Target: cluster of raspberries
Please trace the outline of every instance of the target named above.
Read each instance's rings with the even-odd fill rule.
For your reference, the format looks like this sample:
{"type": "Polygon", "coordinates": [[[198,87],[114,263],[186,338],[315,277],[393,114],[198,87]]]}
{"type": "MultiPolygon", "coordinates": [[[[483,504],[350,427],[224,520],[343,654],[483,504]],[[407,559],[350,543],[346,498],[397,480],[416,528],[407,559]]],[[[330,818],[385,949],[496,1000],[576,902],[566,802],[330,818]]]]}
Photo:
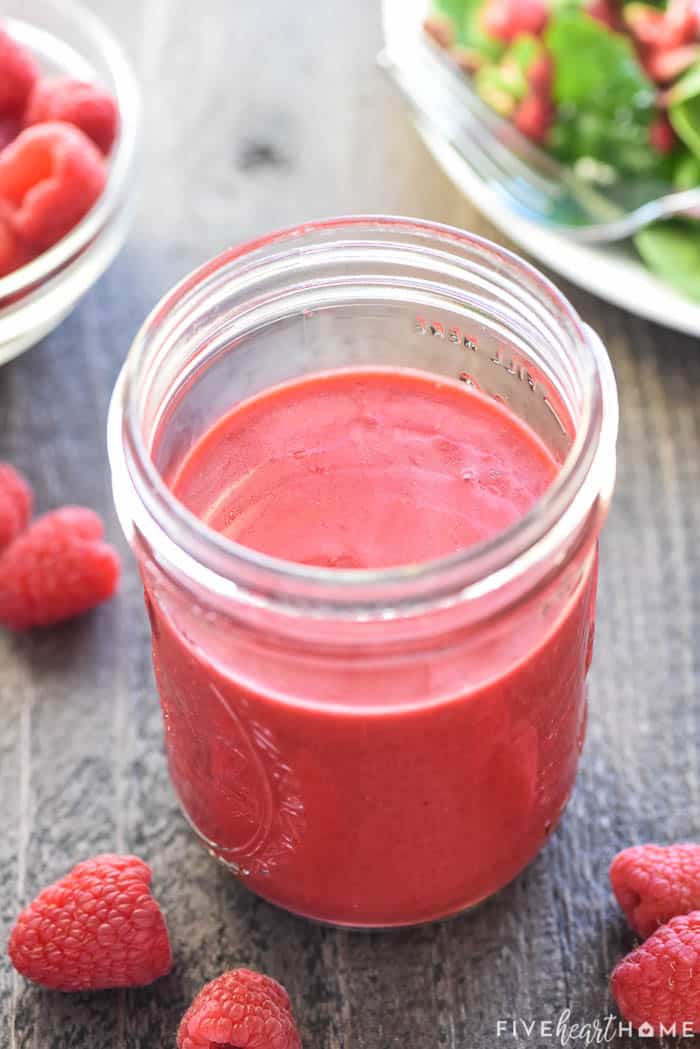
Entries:
{"type": "Polygon", "coordinates": [[[114,99],[97,85],[66,78],[44,80],[32,55],[6,32],[0,28],[0,278],[19,268],[58,242],[85,216],[101,194],[107,178],[106,158],[112,147],[118,127],[118,110],[114,99]]]}
{"type": "Polygon", "coordinates": [[[0,624],[14,630],[48,626],[81,614],[111,597],[116,589],[120,574],[120,562],[114,549],[103,541],[103,525],[99,516],[89,509],[69,506],[50,512],[32,522],[33,493],[26,479],[9,464],[0,463],[0,624]]]}
{"type": "Polygon", "coordinates": [[[634,932],[644,941],[617,965],[611,979],[612,991],[622,1015],[643,1033],[661,1035],[671,1032],[684,1036],[700,1032],[700,844],[678,844],[669,846],[645,845],[626,849],[615,857],[610,870],[610,879],[615,896],[634,932]]]}
{"type": "MultiPolygon", "coordinates": [[[[22,975],[45,987],[65,991],[89,990],[146,985],[169,972],[173,960],[165,918],[149,890],[151,869],[135,856],[101,855],[77,865],[67,876],[47,888],[21,913],[11,933],[8,949],[12,963],[22,975]]],[[[633,930],[645,941],[617,965],[612,976],[612,990],[622,1015],[645,1035],[700,1032],[700,844],[680,844],[666,847],[647,845],[626,849],[615,858],[609,871],[613,890],[633,930]]],[[[230,1049],[246,1046],[262,1049],[302,1049],[287,992],[272,978],[242,968],[219,975],[201,990],[182,1019],[177,1034],[177,1049],[230,1049]]]]}
{"type": "MultiPolygon", "coordinates": [[[[69,874],[46,889],[20,914],[9,938],[9,954],[14,967],[27,978],[47,988],[68,992],[148,985],[169,972],[173,963],[170,941],[164,915],[149,890],[152,871],[146,863],[134,856],[105,854],[77,864],[69,874]]],[[[177,1034],[177,1049],[233,1049],[240,1046],[261,1049],[302,1049],[287,990],[270,977],[247,969],[236,969],[224,973],[205,985],[182,1018],[177,1034]]]]}

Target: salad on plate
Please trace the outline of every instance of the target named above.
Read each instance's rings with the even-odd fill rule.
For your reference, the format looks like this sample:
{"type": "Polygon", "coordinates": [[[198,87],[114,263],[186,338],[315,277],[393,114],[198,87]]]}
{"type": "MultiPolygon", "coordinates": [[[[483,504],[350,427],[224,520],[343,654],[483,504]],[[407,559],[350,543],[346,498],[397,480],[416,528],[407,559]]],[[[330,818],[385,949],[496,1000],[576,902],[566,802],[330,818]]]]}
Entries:
{"type": "MultiPolygon", "coordinates": [[[[657,0],[653,3],[626,0],[433,0],[433,10],[425,22],[425,29],[471,80],[477,92],[490,106],[528,137],[582,176],[614,196],[615,185],[634,183],[647,197],[700,186],[700,0],[657,0]]],[[[649,268],[691,299],[700,300],[700,221],[690,216],[652,224],[634,237],[637,250],[649,268]]]]}

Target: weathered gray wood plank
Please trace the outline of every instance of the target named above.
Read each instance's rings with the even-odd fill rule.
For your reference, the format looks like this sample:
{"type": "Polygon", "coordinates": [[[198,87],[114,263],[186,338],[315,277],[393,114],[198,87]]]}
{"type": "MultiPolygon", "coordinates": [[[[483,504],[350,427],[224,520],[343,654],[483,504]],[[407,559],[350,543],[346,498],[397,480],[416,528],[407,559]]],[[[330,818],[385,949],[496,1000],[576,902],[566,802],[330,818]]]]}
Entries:
{"type": "MultiPolygon", "coordinates": [[[[568,1006],[577,1020],[591,1020],[608,1012],[607,973],[630,942],[606,888],[606,867],[616,849],[633,841],[700,837],[698,766],[700,666],[700,457],[700,350],[693,340],[667,333],[566,287],[585,318],[598,328],[611,350],[621,389],[623,419],[618,494],[603,545],[597,653],[591,680],[591,719],[579,785],[562,825],[540,858],[517,882],[474,914],[444,925],[393,934],[355,935],[312,927],[252,898],[202,853],[177,811],[165,770],[139,583],[130,559],[119,599],[84,621],[41,636],[15,639],[0,635],[0,920],[4,937],[18,908],[80,856],[100,849],[131,848],[153,863],[156,893],[167,911],[177,955],[173,973],[150,990],[69,998],[32,989],[0,964],[0,1045],[20,1049],[147,1049],[172,1046],[178,1018],[201,983],[233,964],[253,965],[278,977],[290,989],[309,1049],[485,1049],[552,1044],[495,1033],[498,1018],[551,1019],[568,1006]]],[[[135,328],[160,293],[193,265],[235,241],[309,217],[364,210],[418,215],[488,230],[431,162],[373,61],[381,38],[376,0],[251,4],[204,0],[195,8],[178,0],[93,0],[92,6],[120,32],[147,90],[148,135],[142,204],[129,248],[63,327],[33,351],[0,371],[0,458],[12,459],[33,478],[42,510],[70,498],[105,512],[111,536],[122,545],[112,511],[103,435],[109,391],[135,328]]]]}

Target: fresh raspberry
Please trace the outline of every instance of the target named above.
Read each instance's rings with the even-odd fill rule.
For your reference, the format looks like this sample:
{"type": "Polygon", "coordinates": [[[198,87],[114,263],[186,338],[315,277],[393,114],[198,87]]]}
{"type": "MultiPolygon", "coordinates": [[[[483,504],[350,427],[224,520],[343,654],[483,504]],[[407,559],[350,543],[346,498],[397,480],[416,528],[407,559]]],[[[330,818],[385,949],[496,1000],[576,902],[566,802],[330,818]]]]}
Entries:
{"type": "Polygon", "coordinates": [[[632,2],[624,6],[622,15],[626,26],[638,44],[648,47],[656,47],[665,39],[666,26],[665,12],[656,9],[645,3],[632,2]]]}
{"type": "Polygon", "coordinates": [[[642,64],[649,77],[658,84],[666,84],[671,82],[700,60],[700,46],[690,44],[667,50],[654,50],[643,58],[642,64]]]}
{"type": "Polygon", "coordinates": [[[491,36],[505,43],[509,43],[517,36],[523,33],[538,35],[545,29],[548,19],[548,9],[544,0],[488,0],[481,14],[484,29],[491,36]]]}
{"type": "Polygon", "coordinates": [[[623,1016],[646,1034],[661,1034],[674,1032],[681,1037],[700,1032],[700,910],[676,917],[660,928],[645,942],[620,962],[614,970],[611,981],[612,992],[623,1016]]]}
{"type": "MultiPolygon", "coordinates": [[[[0,462],[0,550],[13,541],[28,525],[31,517],[33,506],[33,494],[30,486],[23,476],[9,464],[0,462]]],[[[2,257],[1,228],[0,225],[0,261],[2,257]]]]}
{"type": "Polygon", "coordinates": [[[170,971],[172,961],[168,931],[159,905],[150,894],[151,868],[137,857],[106,854],[82,862],[63,878],[47,888],[21,913],[11,933],[8,948],[12,964],[26,978],[45,987],[63,991],[78,991],[147,985],[170,971]]]}
{"type": "Polygon", "coordinates": [[[287,992],[280,984],[265,975],[246,969],[237,969],[225,973],[205,985],[194,1000],[180,1023],[177,1035],[177,1049],[301,1049],[301,1040],[297,1030],[287,992]]]}
{"type": "Polygon", "coordinates": [[[23,131],[0,155],[0,201],[6,205],[14,228],[23,241],[35,252],[43,251],[57,242],[81,220],[102,193],[106,179],[106,166],[97,146],[82,132],[68,123],[54,122],[34,126],[23,131]]]}
{"type": "Polygon", "coordinates": [[[541,143],[545,141],[553,119],[553,107],[547,98],[534,94],[523,99],[516,112],[514,123],[521,133],[536,143],[541,143]]]}
{"type": "Polygon", "coordinates": [[[614,894],[632,929],[644,939],[673,917],[700,909],[700,845],[687,843],[668,846],[649,844],[625,849],[613,859],[610,869],[610,879],[614,894]]]}
{"type": "Polygon", "coordinates": [[[98,515],[84,508],[68,507],[47,514],[33,523],[28,530],[13,541],[0,556],[0,623],[14,630],[50,625],[79,615],[111,597],[116,589],[120,572],[119,558],[112,547],[102,542],[103,526],[98,515]]]}
{"type": "Polygon", "coordinates": [[[109,152],[116,136],[118,121],[118,111],[116,103],[112,96],[98,85],[69,78],[53,80],[41,80],[35,86],[30,97],[24,117],[24,127],[52,121],[60,121],[76,126],[88,136],[106,156],[109,152]]]}
{"type": "Polygon", "coordinates": [[[547,53],[542,53],[532,62],[527,71],[527,81],[533,93],[549,99],[550,98],[554,75],[554,64],[552,58],[547,53]]]}
{"type": "Polygon", "coordinates": [[[663,49],[669,49],[691,43],[696,39],[700,25],[700,14],[694,5],[693,0],[671,0],[663,16],[662,31],[657,41],[657,45],[663,49]]]}
{"type": "Polygon", "coordinates": [[[0,28],[0,117],[19,117],[35,84],[39,77],[39,68],[30,53],[17,42],[5,31],[0,28]]]}
{"type": "Polygon", "coordinates": [[[667,154],[673,151],[677,142],[674,130],[670,122],[666,113],[660,113],[651,124],[649,128],[649,140],[650,144],[655,151],[661,154],[667,154]]]}
{"type": "Polygon", "coordinates": [[[589,16],[607,28],[613,31],[617,31],[620,27],[620,20],[618,11],[616,5],[610,0],[589,0],[584,9],[589,16]]]}

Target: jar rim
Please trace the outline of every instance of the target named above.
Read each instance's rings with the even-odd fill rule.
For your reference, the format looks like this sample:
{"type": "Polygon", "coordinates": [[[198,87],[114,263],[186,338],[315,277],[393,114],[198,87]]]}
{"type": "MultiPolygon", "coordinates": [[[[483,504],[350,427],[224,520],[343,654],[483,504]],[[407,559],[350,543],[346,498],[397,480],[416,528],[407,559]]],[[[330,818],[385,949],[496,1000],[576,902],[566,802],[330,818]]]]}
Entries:
{"type": "Polygon", "coordinates": [[[554,560],[599,503],[604,517],[614,482],[618,413],[615,381],[609,358],[599,338],[582,320],[567,299],[540,271],[514,253],[479,236],[451,226],[425,220],[381,215],[353,215],[309,222],[280,230],[231,248],[195,269],[160,300],[137,334],[116,385],[109,411],[108,444],[117,512],[128,536],[139,533],[164,567],[182,583],[201,588],[220,601],[251,604],[290,613],[359,619],[403,615],[485,596],[539,564],[554,560]],[[231,268],[231,280],[243,262],[252,262],[267,250],[312,236],[356,231],[364,227],[370,234],[414,234],[474,251],[527,283],[551,304],[574,334],[578,348],[586,355],[584,402],[581,421],[558,475],[527,513],[498,535],[457,552],[427,561],[372,570],[326,568],[279,559],[238,543],[207,527],[171,493],[153,462],[141,432],[137,408],[137,380],[151,340],[159,326],[210,279],[231,268]]]}

